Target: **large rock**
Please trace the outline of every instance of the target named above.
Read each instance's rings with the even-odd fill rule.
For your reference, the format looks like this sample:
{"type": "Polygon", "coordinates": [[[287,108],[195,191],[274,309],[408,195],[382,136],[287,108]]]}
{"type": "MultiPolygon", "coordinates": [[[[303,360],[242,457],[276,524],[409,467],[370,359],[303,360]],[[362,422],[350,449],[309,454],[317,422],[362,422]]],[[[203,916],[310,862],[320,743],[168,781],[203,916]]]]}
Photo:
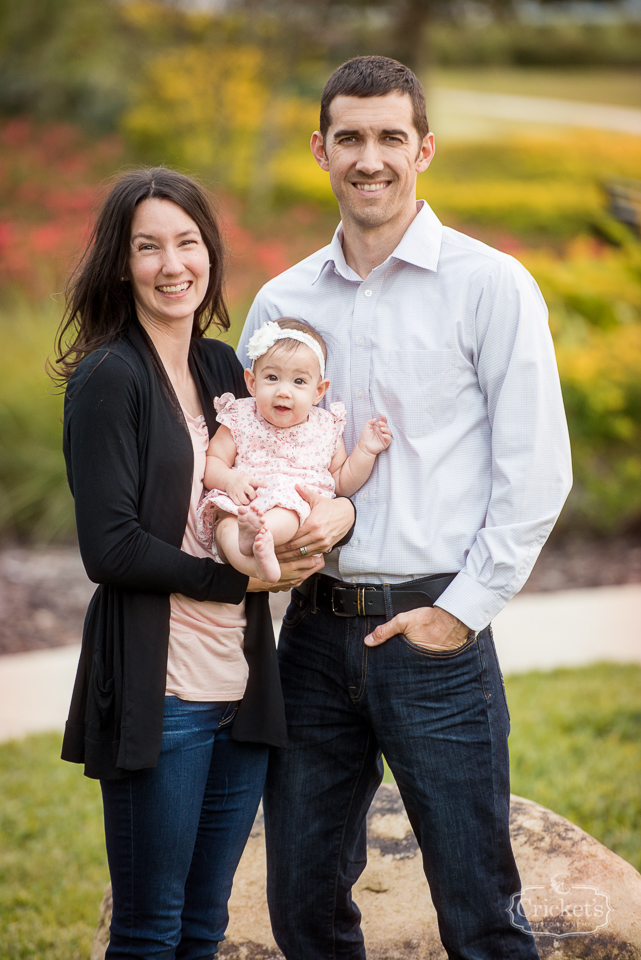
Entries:
{"type": "MultiPolygon", "coordinates": [[[[514,850],[521,875],[526,912],[536,934],[536,941],[542,960],[641,960],[641,877],[634,868],[572,823],[531,801],[513,795],[510,825],[514,850]]],[[[446,960],[438,934],[436,916],[422,868],[420,854],[396,786],[383,784],[378,791],[368,817],[368,864],[355,889],[355,899],[362,910],[368,960],[446,960]]],[[[230,925],[219,955],[230,960],[283,960],[271,933],[265,897],[265,853],[262,815],[260,811],[236,876],[230,907],[230,925]]],[[[111,890],[107,888],[90,960],[104,960],[111,909],[111,890]]]]}

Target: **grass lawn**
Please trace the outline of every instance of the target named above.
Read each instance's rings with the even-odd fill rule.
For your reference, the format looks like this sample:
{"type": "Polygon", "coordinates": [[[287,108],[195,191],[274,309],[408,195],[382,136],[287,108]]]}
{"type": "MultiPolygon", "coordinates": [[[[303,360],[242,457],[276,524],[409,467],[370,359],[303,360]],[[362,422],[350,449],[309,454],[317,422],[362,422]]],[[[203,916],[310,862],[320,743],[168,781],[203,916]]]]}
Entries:
{"type": "Polygon", "coordinates": [[[609,69],[557,69],[498,67],[496,68],[438,69],[428,78],[427,85],[509,94],[566,99],[633,107],[641,107],[641,70],[609,69]]]}
{"type": "MultiPolygon", "coordinates": [[[[99,784],[82,777],[81,768],[59,761],[60,735],[45,735],[0,745],[0,958],[9,960],[87,960],[102,893],[108,878],[103,839],[99,784]]],[[[574,821],[635,865],[641,867],[640,817],[641,808],[641,666],[602,664],[582,669],[510,676],[506,682],[512,714],[511,744],[513,792],[534,799],[574,821]]]]}
{"type": "Polygon", "coordinates": [[[600,664],[582,669],[560,669],[549,673],[535,672],[505,678],[512,721],[510,741],[512,792],[540,803],[571,820],[641,870],[641,666],[628,664],[600,664]]]}
{"type": "Polygon", "coordinates": [[[108,878],[102,823],[102,807],[98,782],[83,777],[82,768],[59,760],[61,736],[53,733],[0,745],[0,958],[8,960],[88,960],[102,894],[108,878]]]}

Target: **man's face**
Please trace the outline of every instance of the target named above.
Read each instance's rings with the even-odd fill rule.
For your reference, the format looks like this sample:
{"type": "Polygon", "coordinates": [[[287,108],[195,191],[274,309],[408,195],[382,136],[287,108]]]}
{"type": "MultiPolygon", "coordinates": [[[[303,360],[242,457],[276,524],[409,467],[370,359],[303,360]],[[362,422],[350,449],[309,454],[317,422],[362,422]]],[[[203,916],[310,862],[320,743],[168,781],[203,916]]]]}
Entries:
{"type": "Polygon", "coordinates": [[[382,226],[393,221],[413,217],[415,213],[416,184],[417,174],[427,169],[434,153],[433,135],[429,133],[421,143],[413,122],[412,102],[409,95],[393,93],[385,96],[365,98],[338,96],[331,102],[330,111],[331,122],[324,141],[317,131],[312,137],[311,148],[320,167],[329,172],[333,191],[339,203],[342,218],[365,230],[382,226]]]}

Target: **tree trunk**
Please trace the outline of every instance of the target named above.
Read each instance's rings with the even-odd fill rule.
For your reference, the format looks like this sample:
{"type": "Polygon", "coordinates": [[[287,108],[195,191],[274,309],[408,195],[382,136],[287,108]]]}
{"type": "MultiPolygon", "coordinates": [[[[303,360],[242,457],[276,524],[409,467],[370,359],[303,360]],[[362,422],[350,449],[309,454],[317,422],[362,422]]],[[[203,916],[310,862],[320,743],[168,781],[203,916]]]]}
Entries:
{"type": "Polygon", "coordinates": [[[435,0],[397,0],[400,9],[394,32],[395,36],[394,54],[397,59],[419,75],[425,71],[428,66],[429,58],[429,45],[427,28],[435,6],[435,0]]]}

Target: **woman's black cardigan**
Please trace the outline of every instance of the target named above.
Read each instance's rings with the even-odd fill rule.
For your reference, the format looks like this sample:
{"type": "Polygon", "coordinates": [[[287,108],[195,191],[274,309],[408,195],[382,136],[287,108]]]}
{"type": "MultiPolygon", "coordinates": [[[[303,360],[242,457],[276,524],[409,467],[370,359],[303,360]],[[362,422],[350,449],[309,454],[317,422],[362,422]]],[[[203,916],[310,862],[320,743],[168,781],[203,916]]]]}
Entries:
{"type": "MultiPolygon", "coordinates": [[[[64,449],[69,483],[74,496],[80,552],[90,579],[99,584],[86,614],[79,666],[63,742],[62,759],[85,764],[86,776],[112,780],[156,765],[161,745],[168,648],[171,592],[202,601],[241,603],[249,579],[230,566],[192,556],[180,550],[189,512],[193,469],[193,448],[184,415],[156,353],[142,328],[136,324],[118,341],[85,357],[69,380],[65,398],[64,449]]],[[[267,592],[246,595],[247,624],[243,646],[249,669],[248,685],[233,726],[233,739],[282,746],[286,741],[285,717],[267,592]]],[[[211,437],[217,428],[212,398],[229,390],[237,396],[247,395],[241,368],[231,347],[210,339],[193,339],[188,359],[211,437]]]]}

